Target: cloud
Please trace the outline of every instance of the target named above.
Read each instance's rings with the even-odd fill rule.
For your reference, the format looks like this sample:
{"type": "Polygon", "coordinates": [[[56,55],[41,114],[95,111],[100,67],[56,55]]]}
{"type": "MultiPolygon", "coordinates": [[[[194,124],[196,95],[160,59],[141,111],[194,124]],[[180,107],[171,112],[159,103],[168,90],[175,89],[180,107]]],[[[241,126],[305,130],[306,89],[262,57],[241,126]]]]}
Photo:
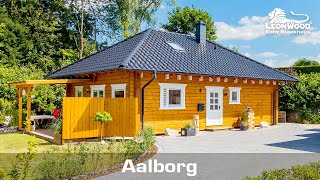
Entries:
{"type": "Polygon", "coordinates": [[[310,32],[310,34],[306,34],[298,36],[293,39],[293,43],[294,42],[298,44],[310,44],[315,45],[320,44],[320,31],[316,31],[314,32],[310,32]]]}
{"type": "MultiPolygon", "coordinates": [[[[302,58],[303,57],[299,57],[295,58],[287,59],[283,59],[277,58],[279,59],[274,58],[270,58],[265,60],[261,60],[259,61],[269,66],[274,67],[288,67],[294,64],[298,59],[302,58]]],[[[318,61],[319,63],[320,61],[320,55],[319,53],[316,57],[314,56],[304,56],[305,58],[318,61]]]]}
{"type": "Polygon", "coordinates": [[[247,52],[247,53],[244,54],[244,56],[249,57],[251,57],[251,54],[247,52]]]}
{"type": "Polygon", "coordinates": [[[251,46],[249,45],[240,45],[240,48],[247,49],[251,49],[251,46]]]}
{"type": "Polygon", "coordinates": [[[257,54],[257,57],[268,58],[277,57],[282,56],[287,57],[288,55],[283,53],[279,53],[269,52],[265,52],[257,54]]]}
{"type": "Polygon", "coordinates": [[[268,20],[268,17],[264,17],[254,16],[250,17],[246,16],[247,17],[242,17],[238,22],[238,26],[233,26],[228,24],[224,22],[216,22],[217,31],[217,35],[219,40],[226,40],[235,39],[246,40],[250,40],[265,36],[265,24],[268,20]]]}
{"type": "Polygon", "coordinates": [[[293,59],[268,59],[263,61],[259,61],[269,66],[274,67],[288,67],[292,65],[297,59],[295,58],[293,59]]]}

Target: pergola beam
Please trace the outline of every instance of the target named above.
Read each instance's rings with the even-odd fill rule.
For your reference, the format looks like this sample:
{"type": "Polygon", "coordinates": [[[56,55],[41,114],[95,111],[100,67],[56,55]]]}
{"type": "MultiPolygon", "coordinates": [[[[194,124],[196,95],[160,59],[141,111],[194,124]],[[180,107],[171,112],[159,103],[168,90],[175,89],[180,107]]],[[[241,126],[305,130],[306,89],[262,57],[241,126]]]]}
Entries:
{"type": "Polygon", "coordinates": [[[93,80],[91,79],[52,79],[50,80],[29,80],[18,82],[9,83],[10,86],[21,87],[31,87],[35,85],[40,85],[57,84],[63,84],[78,83],[89,82],[93,80]]]}

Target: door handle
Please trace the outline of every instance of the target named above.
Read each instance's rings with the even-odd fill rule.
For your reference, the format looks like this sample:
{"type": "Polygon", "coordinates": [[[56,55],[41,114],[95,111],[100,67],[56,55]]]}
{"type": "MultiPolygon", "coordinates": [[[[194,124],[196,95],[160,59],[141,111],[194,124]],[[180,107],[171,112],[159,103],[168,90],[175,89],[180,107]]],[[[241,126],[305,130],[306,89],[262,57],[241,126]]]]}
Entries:
{"type": "Polygon", "coordinates": [[[220,106],[218,106],[219,108],[220,111],[220,106]]]}

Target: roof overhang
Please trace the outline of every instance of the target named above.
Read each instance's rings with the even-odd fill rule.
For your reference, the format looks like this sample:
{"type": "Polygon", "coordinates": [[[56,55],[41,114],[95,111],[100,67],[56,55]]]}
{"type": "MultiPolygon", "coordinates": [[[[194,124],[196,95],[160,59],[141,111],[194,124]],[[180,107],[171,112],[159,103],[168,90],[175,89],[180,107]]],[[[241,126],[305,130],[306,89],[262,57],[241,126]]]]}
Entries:
{"type": "Polygon", "coordinates": [[[49,80],[28,80],[24,81],[16,82],[9,83],[10,86],[19,87],[27,87],[37,85],[42,85],[59,84],[66,84],[79,83],[83,83],[92,81],[92,79],[53,79],[49,80]]]}

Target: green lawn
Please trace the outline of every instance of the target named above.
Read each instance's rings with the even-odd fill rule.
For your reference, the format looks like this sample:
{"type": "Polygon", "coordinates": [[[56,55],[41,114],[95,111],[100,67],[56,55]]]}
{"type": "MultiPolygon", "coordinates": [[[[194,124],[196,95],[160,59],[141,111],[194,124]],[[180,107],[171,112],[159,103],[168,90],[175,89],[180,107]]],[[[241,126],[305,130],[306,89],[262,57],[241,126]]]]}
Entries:
{"type": "MultiPolygon", "coordinates": [[[[18,153],[27,151],[27,147],[28,141],[30,141],[32,137],[32,136],[26,134],[16,133],[7,133],[5,134],[0,134],[0,154],[7,153],[18,153]]],[[[37,138],[36,137],[36,142],[38,145],[39,149],[43,149],[51,145],[53,145],[52,144],[44,140],[37,138]]]]}
{"type": "MultiPolygon", "coordinates": [[[[26,152],[28,143],[31,140],[32,136],[26,134],[16,133],[6,133],[4,134],[0,134],[0,168],[5,169],[3,170],[8,171],[11,167],[13,162],[14,163],[15,162],[17,153],[26,152]]],[[[40,153],[49,146],[56,146],[44,140],[37,138],[36,137],[36,142],[38,145],[38,152],[40,153]]]]}

